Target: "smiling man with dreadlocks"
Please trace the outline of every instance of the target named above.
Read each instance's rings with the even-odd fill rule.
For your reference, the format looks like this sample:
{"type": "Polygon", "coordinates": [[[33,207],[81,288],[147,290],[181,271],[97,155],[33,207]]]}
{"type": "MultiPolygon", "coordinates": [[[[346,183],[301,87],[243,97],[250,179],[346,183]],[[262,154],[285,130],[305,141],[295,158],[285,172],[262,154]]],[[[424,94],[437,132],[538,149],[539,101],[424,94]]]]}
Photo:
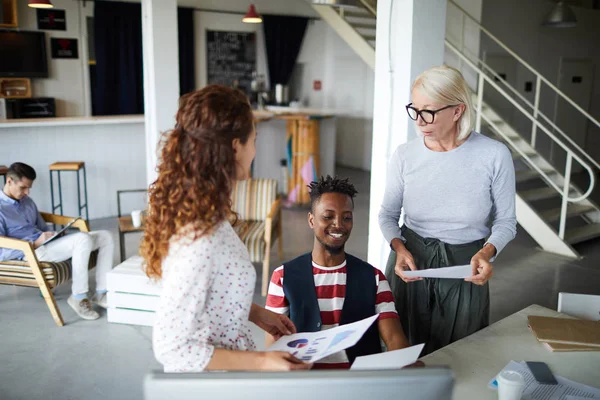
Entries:
{"type": "MultiPolygon", "coordinates": [[[[406,347],[408,343],[402,330],[390,288],[383,273],[369,264],[345,252],[344,248],[353,228],[353,212],[356,189],[348,180],[328,176],[310,184],[311,209],[308,215],[308,223],[314,233],[313,251],[285,263],[274,271],[270,282],[266,309],[289,316],[299,332],[315,332],[358,321],[379,313],[378,323],[372,326],[355,346],[320,360],[313,368],[349,368],[356,357],[382,352],[380,336],[390,351],[406,347]]],[[[268,345],[274,338],[267,337],[268,345]]]]}

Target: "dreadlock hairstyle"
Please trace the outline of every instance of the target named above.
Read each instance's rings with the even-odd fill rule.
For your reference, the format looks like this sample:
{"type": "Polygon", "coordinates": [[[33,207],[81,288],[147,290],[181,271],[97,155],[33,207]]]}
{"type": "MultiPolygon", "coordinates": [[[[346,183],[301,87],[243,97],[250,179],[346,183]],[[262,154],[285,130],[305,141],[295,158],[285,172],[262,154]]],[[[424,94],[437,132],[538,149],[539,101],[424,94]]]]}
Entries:
{"type": "Polygon", "coordinates": [[[349,178],[343,179],[336,177],[332,178],[329,174],[325,177],[321,176],[320,180],[311,182],[308,186],[311,200],[311,211],[314,211],[314,205],[324,193],[338,193],[346,195],[351,199],[354,205],[354,198],[358,192],[353,184],[349,182],[349,178]]]}

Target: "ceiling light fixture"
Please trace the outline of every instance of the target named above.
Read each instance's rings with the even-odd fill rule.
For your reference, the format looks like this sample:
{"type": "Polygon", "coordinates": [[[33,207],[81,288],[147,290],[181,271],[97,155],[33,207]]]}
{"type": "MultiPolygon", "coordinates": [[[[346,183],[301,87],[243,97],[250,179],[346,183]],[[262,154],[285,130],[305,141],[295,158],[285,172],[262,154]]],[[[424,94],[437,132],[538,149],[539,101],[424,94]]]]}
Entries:
{"type": "Polygon", "coordinates": [[[29,7],[34,8],[52,8],[54,7],[50,0],[30,0],[28,4],[29,7]]]}
{"type": "Polygon", "coordinates": [[[556,28],[571,28],[577,26],[577,19],[575,14],[571,8],[562,0],[556,3],[556,4],[544,20],[542,24],[544,26],[556,28]]]}
{"type": "Polygon", "coordinates": [[[242,22],[247,23],[262,23],[262,19],[261,17],[256,11],[254,4],[250,4],[248,11],[244,17],[243,16],[242,22]]]}

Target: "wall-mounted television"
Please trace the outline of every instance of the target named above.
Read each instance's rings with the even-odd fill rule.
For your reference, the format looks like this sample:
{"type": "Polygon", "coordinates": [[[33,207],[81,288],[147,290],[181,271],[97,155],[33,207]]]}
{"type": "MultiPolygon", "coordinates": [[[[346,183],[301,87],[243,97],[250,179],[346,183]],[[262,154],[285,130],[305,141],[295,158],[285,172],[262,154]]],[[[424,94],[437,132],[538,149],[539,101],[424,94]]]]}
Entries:
{"type": "Polygon", "coordinates": [[[33,78],[48,77],[48,66],[46,48],[46,40],[44,32],[0,30],[0,77],[26,77],[33,78]]]}

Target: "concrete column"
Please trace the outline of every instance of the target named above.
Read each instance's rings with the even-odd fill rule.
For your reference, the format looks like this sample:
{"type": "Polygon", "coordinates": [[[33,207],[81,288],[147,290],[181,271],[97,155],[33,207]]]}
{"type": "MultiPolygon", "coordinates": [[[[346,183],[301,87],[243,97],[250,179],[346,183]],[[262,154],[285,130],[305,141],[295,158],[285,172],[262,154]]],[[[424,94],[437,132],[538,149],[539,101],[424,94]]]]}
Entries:
{"type": "Polygon", "coordinates": [[[429,68],[443,63],[447,0],[377,0],[377,34],[372,153],[368,255],[368,262],[379,268],[384,269],[390,249],[381,232],[378,222],[378,215],[385,189],[388,162],[390,157],[398,146],[417,136],[413,121],[409,119],[404,106],[410,102],[410,88],[413,81],[421,72],[429,68]]]}
{"type": "Polygon", "coordinates": [[[144,94],[145,116],[147,181],[149,185],[156,180],[157,146],[161,133],[174,128],[179,96],[179,68],[177,4],[177,0],[142,0],[143,61],[144,65],[144,94]]]}

